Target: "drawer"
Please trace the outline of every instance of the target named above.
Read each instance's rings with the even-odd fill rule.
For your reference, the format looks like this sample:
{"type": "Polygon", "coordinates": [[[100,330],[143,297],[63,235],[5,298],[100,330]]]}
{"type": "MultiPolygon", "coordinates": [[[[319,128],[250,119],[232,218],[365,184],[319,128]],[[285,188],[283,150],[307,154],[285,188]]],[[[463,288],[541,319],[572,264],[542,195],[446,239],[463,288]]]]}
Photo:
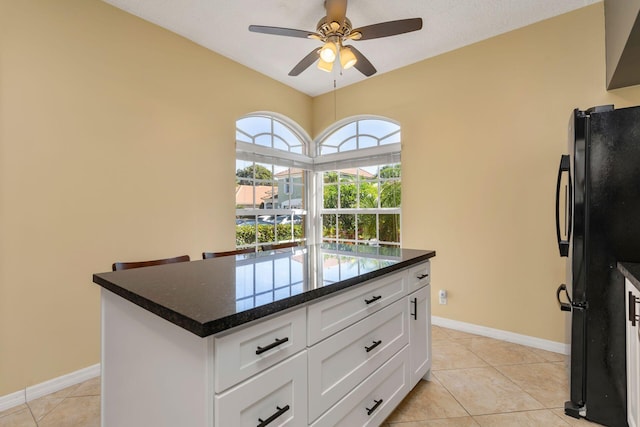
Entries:
{"type": "Polygon", "coordinates": [[[408,281],[409,293],[410,293],[430,283],[430,262],[428,261],[410,268],[409,269],[408,281]]]}
{"type": "Polygon", "coordinates": [[[409,348],[405,347],[328,411],[315,422],[311,427],[328,427],[341,426],[345,427],[362,426],[379,426],[410,391],[409,380],[409,348]]]}
{"type": "Polygon", "coordinates": [[[309,369],[309,422],[314,420],[338,401],[383,364],[408,343],[408,319],[406,299],[402,299],[308,349],[309,369]]]}
{"type": "Polygon", "coordinates": [[[306,348],[306,318],[305,307],[261,321],[248,327],[231,332],[222,336],[216,336],[214,341],[215,391],[219,393],[232,386],[306,348]]]}
{"type": "Polygon", "coordinates": [[[377,311],[407,294],[405,272],[399,272],[370,282],[357,288],[310,305],[308,309],[308,344],[312,345],[377,311]]]}
{"type": "Polygon", "coordinates": [[[289,359],[263,372],[220,395],[216,395],[214,412],[215,426],[253,427],[260,426],[285,426],[294,427],[307,425],[307,386],[306,381],[307,355],[305,350],[289,359]]]}

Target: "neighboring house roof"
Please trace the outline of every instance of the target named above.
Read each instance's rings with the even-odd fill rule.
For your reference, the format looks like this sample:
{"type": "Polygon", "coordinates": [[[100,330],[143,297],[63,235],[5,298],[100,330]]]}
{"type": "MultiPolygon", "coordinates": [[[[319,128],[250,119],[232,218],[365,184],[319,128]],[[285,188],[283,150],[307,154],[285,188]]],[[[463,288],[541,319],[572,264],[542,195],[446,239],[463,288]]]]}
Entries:
{"type": "MultiPolygon", "coordinates": [[[[262,201],[269,200],[272,198],[274,189],[270,186],[262,186],[240,185],[236,185],[236,205],[249,206],[253,206],[254,200],[257,202],[262,201]],[[254,189],[255,191],[255,199],[254,198],[254,189]]],[[[276,193],[278,188],[275,188],[276,193]]],[[[277,194],[274,196],[277,197],[277,194]]]]}
{"type": "Polygon", "coordinates": [[[359,173],[360,177],[371,178],[375,176],[375,175],[361,168],[348,168],[346,169],[341,169],[339,170],[341,174],[352,175],[350,176],[355,176],[359,173]]]}
{"type": "Polygon", "coordinates": [[[280,178],[282,177],[286,177],[290,174],[293,176],[297,176],[302,175],[303,169],[297,168],[289,168],[291,169],[286,169],[282,171],[275,174],[274,173],[274,177],[280,178]]]}

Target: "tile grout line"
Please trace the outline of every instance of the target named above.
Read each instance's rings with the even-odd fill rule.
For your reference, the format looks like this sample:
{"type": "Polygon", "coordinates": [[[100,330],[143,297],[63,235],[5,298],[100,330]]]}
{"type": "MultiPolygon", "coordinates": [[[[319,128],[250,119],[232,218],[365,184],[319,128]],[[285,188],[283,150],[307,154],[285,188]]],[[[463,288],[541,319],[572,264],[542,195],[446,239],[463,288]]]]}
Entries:
{"type": "MultiPolygon", "coordinates": [[[[443,383],[438,378],[438,381],[441,385],[458,404],[461,408],[465,409],[464,410],[471,419],[477,424],[479,424],[475,418],[471,415],[469,411],[443,383]]],[[[455,339],[450,336],[443,327],[440,329],[447,335],[448,339],[447,341],[451,343],[451,342],[455,342],[455,339]]],[[[434,376],[437,371],[433,371],[432,373],[434,376]]],[[[483,362],[487,363],[484,359],[480,358],[483,362]]],[[[470,349],[468,349],[471,353],[475,355],[470,349]]],[[[478,357],[477,354],[476,357],[478,357]]]]}
{"type": "MultiPolygon", "coordinates": [[[[33,412],[27,401],[25,404],[26,405],[29,412],[32,418],[34,423],[35,423],[36,427],[39,427],[39,425],[33,412]]],[[[26,391],[25,392],[26,394],[26,391]]]]}
{"type": "MultiPolygon", "coordinates": [[[[33,418],[36,423],[36,427],[39,427],[39,421],[44,420],[47,416],[55,411],[74,391],[70,391],[68,394],[61,398],[59,402],[41,416],[40,420],[37,420],[35,416],[31,410],[31,407],[27,401],[26,403],[32,414],[33,418]]],[[[38,399],[48,399],[51,395],[57,393],[55,392],[48,394],[39,398],[38,399]]],[[[73,385],[66,388],[74,387],[73,385]]]]}
{"type": "MultiPolygon", "coordinates": [[[[489,362],[473,351],[471,347],[467,347],[465,346],[468,351],[476,357],[484,362],[498,374],[512,384],[519,390],[541,406],[539,410],[543,410],[551,412],[551,409],[547,407],[536,399],[529,393],[517,384],[510,378],[499,370],[496,366],[524,366],[539,363],[554,363],[548,361],[527,363],[499,364],[494,364],[489,362]]],[[[458,400],[452,392],[441,382],[442,385],[448,392],[477,424],[481,425],[479,421],[475,418],[476,416],[493,415],[522,412],[528,412],[528,410],[504,411],[494,413],[474,415],[470,414],[468,409],[460,402],[458,400]]],[[[449,342],[455,342],[459,340],[453,338],[448,334],[449,342]]],[[[448,369],[448,371],[458,370],[456,369],[448,369]]],[[[474,368],[464,368],[467,369],[476,369],[474,368]]],[[[557,362],[561,364],[565,362],[557,362]]],[[[479,366],[478,369],[482,369],[479,366]]],[[[566,423],[563,419],[562,421],[566,423]]]]}
{"type": "MultiPolygon", "coordinates": [[[[507,364],[495,364],[491,363],[483,358],[477,354],[469,347],[468,351],[491,367],[499,374],[536,402],[541,405],[542,408],[546,410],[551,410],[536,399],[529,393],[512,380],[512,379],[500,371],[497,367],[500,366],[523,366],[530,365],[538,363],[555,363],[545,360],[542,362],[519,363],[507,364]]],[[[518,345],[522,344],[513,343],[511,344],[518,345]]],[[[514,412],[522,412],[520,411],[511,411],[514,412]]],[[[565,363],[563,362],[556,362],[559,363],[565,363]]]]}

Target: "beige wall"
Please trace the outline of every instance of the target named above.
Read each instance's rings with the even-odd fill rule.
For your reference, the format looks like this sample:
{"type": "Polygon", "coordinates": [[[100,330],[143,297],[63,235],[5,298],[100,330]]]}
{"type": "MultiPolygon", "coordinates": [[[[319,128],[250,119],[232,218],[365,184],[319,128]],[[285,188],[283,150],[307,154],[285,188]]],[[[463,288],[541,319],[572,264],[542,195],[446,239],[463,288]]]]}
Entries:
{"type": "Polygon", "coordinates": [[[148,259],[184,254],[197,258],[203,250],[231,249],[234,245],[234,162],[235,118],[256,110],[271,110],[289,116],[308,130],[311,122],[311,98],[151,24],[95,0],[0,0],[0,244],[0,396],[99,362],[99,287],[92,284],[92,273],[110,270],[113,260],[148,259]]]}
{"type": "MultiPolygon", "coordinates": [[[[99,291],[91,282],[91,273],[108,270],[115,259],[145,259],[187,253],[195,258],[203,250],[233,248],[234,118],[251,111],[270,110],[289,116],[314,135],[334,121],[333,94],[312,99],[159,28],[95,0],[0,0],[0,396],[99,362],[99,291]]],[[[405,246],[437,249],[439,255],[433,260],[434,289],[449,289],[449,306],[434,305],[434,315],[562,342],[564,318],[554,300],[555,289],[564,276],[564,263],[557,255],[553,220],[554,186],[559,155],[565,151],[567,122],[571,108],[607,103],[622,106],[640,104],[640,87],[605,92],[603,5],[599,4],[338,90],[338,119],[357,114],[378,114],[399,120],[403,127],[403,237],[405,246]]]]}
{"type": "MultiPolygon", "coordinates": [[[[621,107],[640,104],[640,86],[607,93],[605,87],[604,26],[603,3],[595,5],[448,53],[337,91],[338,118],[365,113],[384,115],[397,120],[402,124],[403,203],[402,238],[404,247],[429,248],[438,251],[432,266],[433,315],[565,343],[564,322],[569,316],[560,312],[555,299],[555,290],[565,279],[565,263],[559,256],[555,240],[555,183],[560,155],[567,150],[567,127],[572,109],[608,103],[621,107]],[[449,305],[437,305],[437,289],[449,290],[449,305]]],[[[314,135],[333,122],[333,93],[314,99],[314,135]]]]}

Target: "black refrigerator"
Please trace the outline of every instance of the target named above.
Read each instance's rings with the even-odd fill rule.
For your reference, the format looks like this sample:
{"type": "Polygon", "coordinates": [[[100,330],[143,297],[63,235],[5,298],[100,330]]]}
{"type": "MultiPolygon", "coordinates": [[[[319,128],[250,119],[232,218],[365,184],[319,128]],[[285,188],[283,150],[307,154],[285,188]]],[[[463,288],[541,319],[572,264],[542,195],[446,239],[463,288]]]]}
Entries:
{"type": "Polygon", "coordinates": [[[571,115],[569,127],[569,154],[561,157],[556,190],[556,229],[560,255],[567,257],[567,283],[559,286],[556,296],[561,309],[571,313],[570,342],[570,400],[565,403],[565,413],[577,418],[581,417],[611,427],[626,426],[626,376],[624,279],[615,266],[618,261],[640,262],[640,107],[616,109],[611,105],[594,107],[585,111],[575,109],[571,115]]]}

